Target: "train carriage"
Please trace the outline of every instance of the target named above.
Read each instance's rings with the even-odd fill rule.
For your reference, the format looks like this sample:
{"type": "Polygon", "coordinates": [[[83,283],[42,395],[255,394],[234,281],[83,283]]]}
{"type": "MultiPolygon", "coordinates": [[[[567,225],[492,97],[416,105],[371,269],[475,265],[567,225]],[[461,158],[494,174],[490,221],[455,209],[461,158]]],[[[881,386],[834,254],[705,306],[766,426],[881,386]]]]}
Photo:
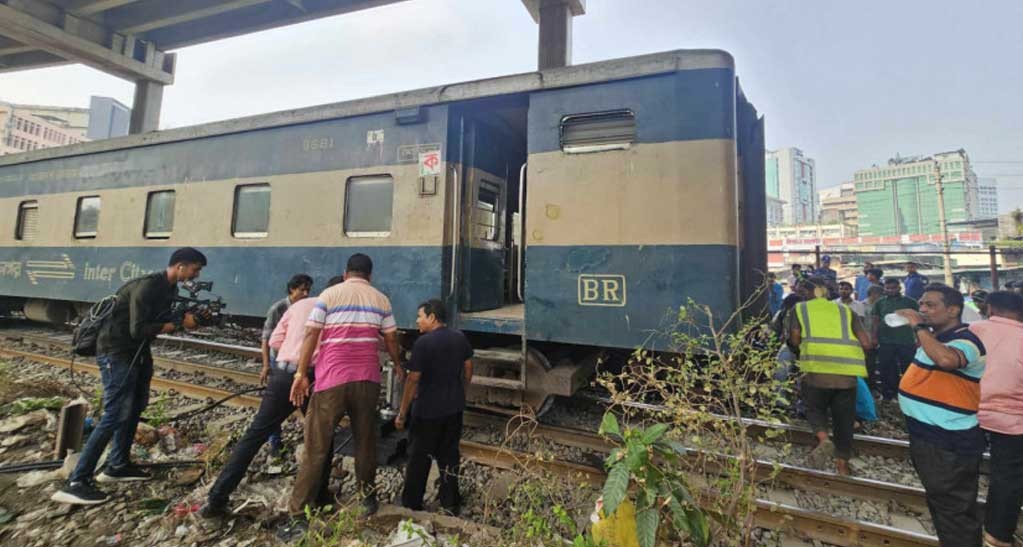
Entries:
{"type": "Polygon", "coordinates": [[[304,270],[321,282],[341,272],[349,254],[363,251],[376,262],[373,283],[390,296],[400,328],[414,331],[417,304],[429,298],[443,298],[450,307],[451,323],[473,337],[481,373],[474,380],[473,396],[479,404],[548,406],[554,395],[569,395],[587,382],[588,367],[599,350],[664,345],[656,333],[664,316],[691,298],[729,315],[756,286],[755,273],[766,268],[762,122],[739,88],[731,56],[718,50],[668,52],[418,90],[366,99],[0,157],[0,308],[21,309],[34,320],[63,320],[83,303],[98,300],[132,277],[163,267],[171,249],[190,244],[206,252],[210,263],[203,273],[236,315],[259,316],[278,298],[289,275],[304,270]]]}

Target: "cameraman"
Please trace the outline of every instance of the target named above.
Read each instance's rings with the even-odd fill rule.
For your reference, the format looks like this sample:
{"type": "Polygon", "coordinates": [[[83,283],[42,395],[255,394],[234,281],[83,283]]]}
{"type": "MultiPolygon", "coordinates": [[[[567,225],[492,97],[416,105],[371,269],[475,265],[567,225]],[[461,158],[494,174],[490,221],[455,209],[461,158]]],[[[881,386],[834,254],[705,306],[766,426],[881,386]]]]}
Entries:
{"type": "Polygon", "coordinates": [[[170,333],[181,327],[190,330],[199,327],[196,319],[190,312],[179,318],[171,318],[172,305],[177,294],[179,283],[198,278],[200,271],[207,263],[206,257],[195,248],[185,247],[173,252],[167,269],[130,280],[117,291],[115,307],[102,326],[98,336],[96,362],[100,369],[103,388],[103,415],[83,449],[77,465],[65,486],[50,498],[56,502],[80,505],[95,505],[108,501],[109,497],[95,486],[92,477],[99,459],[108,443],[113,440],[105,468],[96,478],[98,482],[144,481],[152,477],[129,461],[129,455],[139,420],[148,403],[153,367],[149,344],[157,335],[170,333]]]}

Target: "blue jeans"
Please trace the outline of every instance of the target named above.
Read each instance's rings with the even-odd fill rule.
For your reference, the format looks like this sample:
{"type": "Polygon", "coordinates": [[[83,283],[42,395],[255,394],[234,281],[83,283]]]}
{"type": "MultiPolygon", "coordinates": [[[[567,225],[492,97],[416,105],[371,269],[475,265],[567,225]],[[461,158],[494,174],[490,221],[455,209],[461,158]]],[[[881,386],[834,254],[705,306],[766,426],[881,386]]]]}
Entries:
{"type": "MultiPolygon", "coordinates": [[[[279,449],[283,446],[282,429],[279,423],[271,432],[268,437],[267,440],[272,448],[279,449]]],[[[271,378],[275,372],[277,372],[278,365],[276,361],[276,352],[271,348],[269,364],[270,362],[271,378]]],[[[289,396],[290,394],[290,384],[289,386],[289,396]]]]}
{"type": "Polygon", "coordinates": [[[77,465],[70,477],[70,481],[77,482],[91,479],[99,459],[108,444],[113,441],[107,461],[108,468],[121,468],[129,464],[129,456],[138,424],[142,413],[149,401],[150,382],[153,374],[152,356],[146,347],[138,356],[132,366],[130,357],[110,355],[99,355],[96,360],[100,370],[103,389],[103,414],[98,424],[88,438],[77,465]]]}

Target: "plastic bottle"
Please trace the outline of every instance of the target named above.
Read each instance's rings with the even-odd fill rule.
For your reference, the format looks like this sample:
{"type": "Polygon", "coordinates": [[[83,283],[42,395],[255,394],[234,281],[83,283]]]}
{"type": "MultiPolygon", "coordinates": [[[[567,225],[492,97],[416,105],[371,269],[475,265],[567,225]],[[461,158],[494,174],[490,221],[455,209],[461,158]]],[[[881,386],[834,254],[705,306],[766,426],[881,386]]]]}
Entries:
{"type": "Polygon", "coordinates": [[[909,320],[899,314],[895,313],[888,313],[884,318],[886,324],[890,327],[895,328],[905,326],[909,324],[909,320]]]}

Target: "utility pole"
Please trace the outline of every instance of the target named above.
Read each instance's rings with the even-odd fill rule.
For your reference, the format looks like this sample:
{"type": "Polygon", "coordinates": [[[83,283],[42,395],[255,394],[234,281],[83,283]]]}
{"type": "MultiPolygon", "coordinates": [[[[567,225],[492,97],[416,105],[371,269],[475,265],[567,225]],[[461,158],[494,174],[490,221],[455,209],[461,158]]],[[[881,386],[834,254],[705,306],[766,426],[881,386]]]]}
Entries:
{"type": "Polygon", "coordinates": [[[944,277],[945,284],[949,286],[953,286],[953,278],[951,265],[950,248],[945,209],[943,192],[942,175],[939,161],[935,158],[933,161],[938,207],[939,223],[942,239],[943,249],[944,277]]]}

